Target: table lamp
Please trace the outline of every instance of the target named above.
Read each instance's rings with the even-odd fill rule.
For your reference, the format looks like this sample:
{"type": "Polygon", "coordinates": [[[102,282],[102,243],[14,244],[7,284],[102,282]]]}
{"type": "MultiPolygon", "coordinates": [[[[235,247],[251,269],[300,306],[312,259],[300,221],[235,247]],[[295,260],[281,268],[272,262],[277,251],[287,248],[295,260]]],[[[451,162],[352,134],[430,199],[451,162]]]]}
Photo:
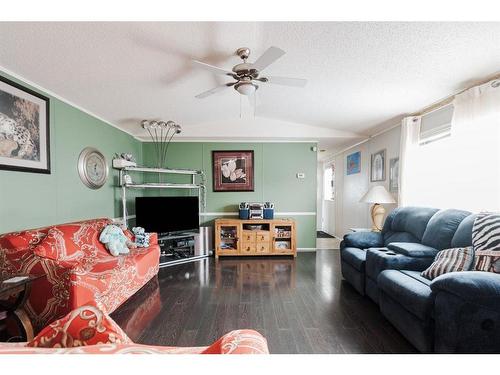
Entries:
{"type": "Polygon", "coordinates": [[[381,204],[385,204],[396,203],[394,199],[390,193],[382,186],[378,185],[379,186],[372,186],[365,195],[361,198],[360,203],[373,203],[371,210],[372,227],[372,231],[378,232],[382,230],[383,220],[386,210],[381,204]]]}

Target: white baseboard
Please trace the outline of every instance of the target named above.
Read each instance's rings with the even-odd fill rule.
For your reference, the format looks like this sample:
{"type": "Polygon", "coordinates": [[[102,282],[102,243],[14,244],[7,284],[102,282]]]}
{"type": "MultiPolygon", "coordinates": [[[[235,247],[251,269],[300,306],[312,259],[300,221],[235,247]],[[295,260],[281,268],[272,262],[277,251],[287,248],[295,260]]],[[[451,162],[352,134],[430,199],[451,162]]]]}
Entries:
{"type": "Polygon", "coordinates": [[[297,248],[297,252],[316,252],[317,249],[315,248],[297,248]]]}

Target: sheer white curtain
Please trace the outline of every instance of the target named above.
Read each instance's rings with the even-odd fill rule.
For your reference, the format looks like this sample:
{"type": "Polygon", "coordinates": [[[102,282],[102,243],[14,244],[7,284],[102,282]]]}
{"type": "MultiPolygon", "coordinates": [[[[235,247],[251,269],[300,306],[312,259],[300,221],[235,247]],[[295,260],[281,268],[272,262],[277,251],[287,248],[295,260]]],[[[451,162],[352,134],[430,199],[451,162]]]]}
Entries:
{"type": "Polygon", "coordinates": [[[459,196],[464,208],[475,211],[486,210],[500,211],[500,80],[494,80],[482,85],[474,87],[456,96],[453,103],[454,109],[451,132],[451,139],[453,144],[452,155],[454,156],[449,165],[449,174],[453,176],[453,196],[459,196]]]}
{"type": "Polygon", "coordinates": [[[500,81],[493,81],[470,89],[456,96],[453,101],[454,111],[451,129],[451,136],[423,145],[418,144],[418,126],[412,125],[406,118],[402,125],[400,168],[402,169],[400,191],[400,205],[409,205],[464,209],[476,212],[483,210],[500,211],[500,81]]]}
{"type": "Polygon", "coordinates": [[[399,185],[398,202],[399,206],[407,206],[411,204],[411,192],[408,190],[412,183],[412,170],[414,170],[416,161],[421,121],[420,117],[413,116],[404,118],[401,125],[401,137],[399,159],[399,185]]]}

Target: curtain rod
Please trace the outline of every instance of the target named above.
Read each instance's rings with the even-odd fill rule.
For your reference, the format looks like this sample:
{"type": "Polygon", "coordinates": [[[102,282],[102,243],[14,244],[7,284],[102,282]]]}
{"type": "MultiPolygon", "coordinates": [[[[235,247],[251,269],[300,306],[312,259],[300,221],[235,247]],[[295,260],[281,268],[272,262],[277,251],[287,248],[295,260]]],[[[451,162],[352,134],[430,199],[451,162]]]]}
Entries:
{"type": "Polygon", "coordinates": [[[423,108],[417,112],[410,115],[411,116],[421,116],[427,114],[447,105],[448,105],[454,100],[455,96],[461,94],[470,89],[474,87],[482,85],[488,82],[496,79],[500,79],[500,73],[496,73],[492,75],[487,78],[482,79],[474,82],[474,83],[463,89],[462,89],[455,93],[428,106],[423,108]]]}
{"type": "MultiPolygon", "coordinates": [[[[481,80],[475,81],[475,83],[461,90],[422,109],[408,116],[421,116],[432,112],[445,106],[450,104],[456,96],[472,88],[486,83],[492,80],[500,79],[500,73],[496,73],[486,78],[481,80]]],[[[333,154],[329,157],[324,160],[325,162],[329,161],[339,155],[351,149],[367,142],[372,139],[389,131],[401,125],[398,123],[386,129],[380,131],[374,134],[369,136],[365,139],[350,146],[338,152],[333,154]]]]}

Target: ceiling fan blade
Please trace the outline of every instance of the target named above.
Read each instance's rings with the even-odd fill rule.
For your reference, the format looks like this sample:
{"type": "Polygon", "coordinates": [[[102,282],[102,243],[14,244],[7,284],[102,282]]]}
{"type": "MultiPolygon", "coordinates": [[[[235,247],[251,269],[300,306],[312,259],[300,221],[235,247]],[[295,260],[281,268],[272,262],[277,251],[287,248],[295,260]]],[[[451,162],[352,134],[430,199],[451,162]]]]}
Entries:
{"type": "Polygon", "coordinates": [[[265,51],[253,64],[253,67],[259,71],[263,70],[277,60],[286,53],[286,52],[276,47],[272,46],[265,51]]]}
{"type": "Polygon", "coordinates": [[[196,60],[192,60],[192,64],[197,67],[210,71],[217,74],[222,74],[231,76],[234,74],[233,73],[222,68],[221,68],[208,64],[196,60]]]}
{"type": "Polygon", "coordinates": [[[201,93],[195,96],[198,99],[202,99],[221,91],[227,87],[230,87],[236,84],[238,82],[233,82],[235,83],[230,83],[221,85],[201,93]]]}
{"type": "Polygon", "coordinates": [[[262,82],[273,84],[288,86],[297,87],[303,87],[307,84],[307,80],[306,79],[296,78],[285,77],[273,76],[267,76],[262,82]]]}

